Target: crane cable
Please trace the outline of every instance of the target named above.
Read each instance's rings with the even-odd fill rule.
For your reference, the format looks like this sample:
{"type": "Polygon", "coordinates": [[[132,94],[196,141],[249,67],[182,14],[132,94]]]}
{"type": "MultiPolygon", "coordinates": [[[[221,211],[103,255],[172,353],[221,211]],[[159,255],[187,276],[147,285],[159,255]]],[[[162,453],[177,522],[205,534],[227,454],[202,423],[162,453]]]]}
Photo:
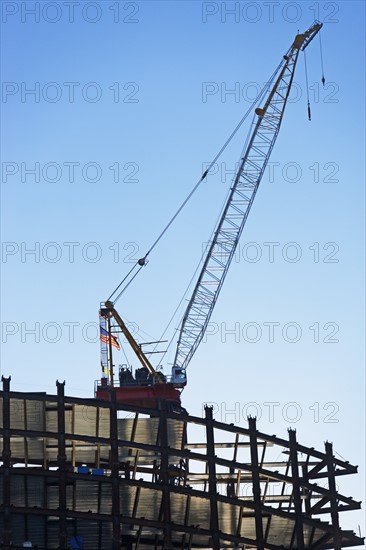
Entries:
{"type": "Polygon", "coordinates": [[[208,174],[234,137],[252,110],[268,89],[270,85],[283,63],[282,60],[271,76],[269,80],[255,99],[247,111],[234,129],[221,148],[202,175],[200,179],[179,208],[178,209],[166,226],[154,242],[144,257],[145,260],[158,243],[184,207],[205,178],[206,178],[208,174]]]}
{"type": "MultiPolygon", "coordinates": [[[[305,50],[303,50],[304,52],[305,71],[306,83],[307,98],[308,116],[309,121],[311,121],[311,113],[309,97],[308,75],[307,67],[306,54],[305,50]]],[[[322,76],[321,81],[323,85],[323,87],[325,86],[324,67],[323,58],[323,54],[321,36],[321,31],[318,32],[319,36],[320,54],[321,66],[322,76]]]]}
{"type": "Polygon", "coordinates": [[[323,57],[322,44],[321,37],[321,33],[319,30],[319,36],[320,52],[321,64],[322,74],[322,78],[321,80],[324,88],[325,85],[324,68],[323,61],[323,57]]]}
{"type": "Polygon", "coordinates": [[[123,352],[127,365],[130,369],[132,372],[132,366],[129,361],[125,350],[125,346],[121,346],[121,348],[123,352]]]}
{"type": "Polygon", "coordinates": [[[111,300],[112,296],[114,295],[124,282],[135,269],[136,268],[138,264],[136,263],[126,275],[115,289],[110,296],[109,295],[108,301],[111,300]]]}
{"type": "Polygon", "coordinates": [[[306,54],[305,50],[304,49],[305,72],[306,82],[307,101],[308,115],[308,120],[311,121],[311,113],[309,97],[308,75],[307,69],[306,54]]]}
{"type": "Polygon", "coordinates": [[[255,106],[262,98],[268,90],[273,80],[283,64],[284,60],[281,61],[267,82],[237,125],[218,152],[194,187],[178,209],[163,230],[156,239],[143,258],[139,259],[111,294],[108,299],[109,301],[133,272],[138,265],[140,268],[122,289],[113,301],[116,302],[128,287],[140,271],[143,266],[147,263],[147,258],[152,251],[156,246],[169,228],[205,178],[206,178],[210,171],[225,150],[236,134],[248,116],[255,106]]]}
{"type": "MultiPolygon", "coordinates": [[[[121,285],[133,271],[137,266],[138,265],[140,266],[136,273],[133,276],[122,289],[114,300],[114,304],[116,302],[136,277],[142,268],[144,264],[139,264],[139,260],[133,267],[128,274],[124,277],[123,281],[119,284],[117,288],[119,288],[121,285]]],[[[115,293],[117,289],[110,295],[109,299],[110,301],[112,297],[115,293]]]]}
{"type": "Polygon", "coordinates": [[[146,254],[144,258],[145,260],[158,243],[171,225],[187,203],[202,182],[207,176],[210,171],[222,154],[239,129],[246,119],[253,107],[253,104],[250,108],[233,131],[222,147],[203,174],[200,179],[178,209],[166,226],[154,242],[146,254]]]}
{"type": "MultiPolygon", "coordinates": [[[[158,341],[161,341],[165,335],[176,315],[188,292],[192,284],[195,279],[199,269],[202,262],[202,257],[201,257],[193,274],[182,296],[171,317],[168,323],[160,337],[158,341]]],[[[173,342],[173,340],[180,327],[178,325],[174,330],[173,334],[168,344],[167,348],[160,359],[160,361],[163,361],[165,356],[169,350],[173,342]]],[[[222,212],[224,208],[227,201],[227,196],[223,203],[222,209],[221,209],[214,227],[216,228],[222,216],[222,212]]],[[[245,150],[251,134],[251,128],[254,124],[255,116],[254,116],[249,130],[247,136],[243,150],[245,150]]],[[[154,348],[151,353],[155,351],[158,345],[158,342],[154,348]]],[[[228,192],[230,194],[230,188],[228,192]]],[[[210,236],[213,232],[211,231],[210,236]]],[[[149,354],[146,355],[149,356],[149,354]]]]}
{"type": "MultiPolygon", "coordinates": [[[[168,330],[178,311],[185,298],[185,297],[195,278],[199,268],[201,264],[202,259],[201,258],[184,292],[169,321],[163,332],[160,337],[159,340],[155,346],[152,351],[146,354],[148,356],[155,351],[159,343],[163,338],[168,330]]],[[[174,331],[173,335],[163,355],[160,360],[161,361],[163,360],[171,345],[173,341],[175,335],[179,329],[177,326],[174,331]]]]}

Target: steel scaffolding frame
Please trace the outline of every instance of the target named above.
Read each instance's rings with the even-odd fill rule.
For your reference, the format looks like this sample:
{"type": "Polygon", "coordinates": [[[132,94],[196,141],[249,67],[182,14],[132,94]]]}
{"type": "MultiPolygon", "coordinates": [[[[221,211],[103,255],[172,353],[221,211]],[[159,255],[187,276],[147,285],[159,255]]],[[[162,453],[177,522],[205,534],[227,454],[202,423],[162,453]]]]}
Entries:
{"type": "Polygon", "coordinates": [[[64,396],[64,383],[57,382],[57,394],[10,392],[10,378],[3,378],[0,413],[1,455],[0,478],[0,546],[7,549],[20,547],[28,539],[38,548],[67,550],[72,536],[83,536],[85,549],[137,549],[243,548],[305,550],[336,549],[363,544],[363,540],[350,531],[340,529],[339,512],[360,509],[360,503],[337,492],[335,480],[340,476],[357,473],[357,467],[333,456],[332,443],[326,442],[324,453],[297,443],[295,430],[289,430],[289,440],[258,432],[255,418],[249,418],[247,428],[215,421],[210,407],[205,407],[205,418],[166,412],[163,405],[156,411],[119,405],[113,397],[111,402],[64,396]],[[193,428],[205,434],[203,442],[189,441],[190,432],[193,428]],[[279,451],[283,453],[284,461],[272,461],[270,454],[278,455],[279,451]]]}

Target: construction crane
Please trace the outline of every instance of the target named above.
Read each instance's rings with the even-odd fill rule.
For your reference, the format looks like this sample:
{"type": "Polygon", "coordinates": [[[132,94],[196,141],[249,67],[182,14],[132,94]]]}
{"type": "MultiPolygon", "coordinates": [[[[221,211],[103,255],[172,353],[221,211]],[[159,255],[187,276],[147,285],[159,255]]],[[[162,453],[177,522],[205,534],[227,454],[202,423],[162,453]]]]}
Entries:
{"type": "MultiPolygon", "coordinates": [[[[303,33],[297,35],[268,84],[267,98],[263,106],[255,108],[256,119],[240,158],[239,165],[220,219],[210,241],[198,279],[181,322],[177,347],[171,375],[165,376],[154,368],[114,307],[114,302],[110,299],[103,303],[100,310],[101,330],[101,364],[105,376],[97,382],[95,394],[97,398],[110,399],[110,389],[115,388],[117,401],[149,408],[157,408],[162,398],[172,410],[181,411],[180,392],[187,382],[186,369],[203,337],[233,257],[279,132],[289,96],[300,51],[304,51],[323,26],[319,21],[315,21],[311,27],[303,33]],[[119,373],[119,387],[114,383],[113,368],[113,347],[119,347],[117,339],[112,333],[114,325],[124,335],[141,364],[141,368],[135,371],[135,377],[127,367],[121,367],[119,373]]],[[[140,268],[146,263],[146,256],[138,261],[140,268]]],[[[207,176],[207,169],[200,181],[207,176]]]]}

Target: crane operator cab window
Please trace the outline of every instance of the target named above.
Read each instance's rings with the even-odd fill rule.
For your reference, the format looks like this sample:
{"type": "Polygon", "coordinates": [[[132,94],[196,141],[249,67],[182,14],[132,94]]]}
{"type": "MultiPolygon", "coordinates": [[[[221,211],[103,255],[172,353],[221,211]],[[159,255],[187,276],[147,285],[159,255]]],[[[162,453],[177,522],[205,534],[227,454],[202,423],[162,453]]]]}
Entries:
{"type": "Polygon", "coordinates": [[[172,368],[172,383],[177,387],[183,387],[186,385],[187,381],[186,372],[185,368],[182,368],[176,366],[172,368]]]}

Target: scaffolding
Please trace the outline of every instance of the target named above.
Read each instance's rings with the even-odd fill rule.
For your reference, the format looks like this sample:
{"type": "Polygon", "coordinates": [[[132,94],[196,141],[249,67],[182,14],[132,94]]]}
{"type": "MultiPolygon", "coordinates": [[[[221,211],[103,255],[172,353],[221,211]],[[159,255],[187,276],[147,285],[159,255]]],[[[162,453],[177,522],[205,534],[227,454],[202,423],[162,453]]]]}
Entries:
{"type": "Polygon", "coordinates": [[[112,391],[111,402],[65,396],[65,384],[57,382],[57,394],[10,392],[10,378],[3,378],[3,389],[0,393],[1,466],[0,471],[0,548],[22,548],[26,542],[39,549],[141,550],[154,549],[228,548],[285,550],[336,549],[363,544],[363,539],[340,527],[339,516],[341,512],[359,509],[360,503],[337,492],[336,479],[340,476],[357,473],[357,467],[333,456],[332,443],[326,442],[324,453],[297,443],[296,430],[288,430],[288,440],[258,432],[255,418],[249,418],[247,428],[215,421],[210,407],[205,407],[205,418],[167,412],[162,401],[160,411],[119,405],[112,391]],[[281,452],[283,459],[273,461],[281,452]]]}

